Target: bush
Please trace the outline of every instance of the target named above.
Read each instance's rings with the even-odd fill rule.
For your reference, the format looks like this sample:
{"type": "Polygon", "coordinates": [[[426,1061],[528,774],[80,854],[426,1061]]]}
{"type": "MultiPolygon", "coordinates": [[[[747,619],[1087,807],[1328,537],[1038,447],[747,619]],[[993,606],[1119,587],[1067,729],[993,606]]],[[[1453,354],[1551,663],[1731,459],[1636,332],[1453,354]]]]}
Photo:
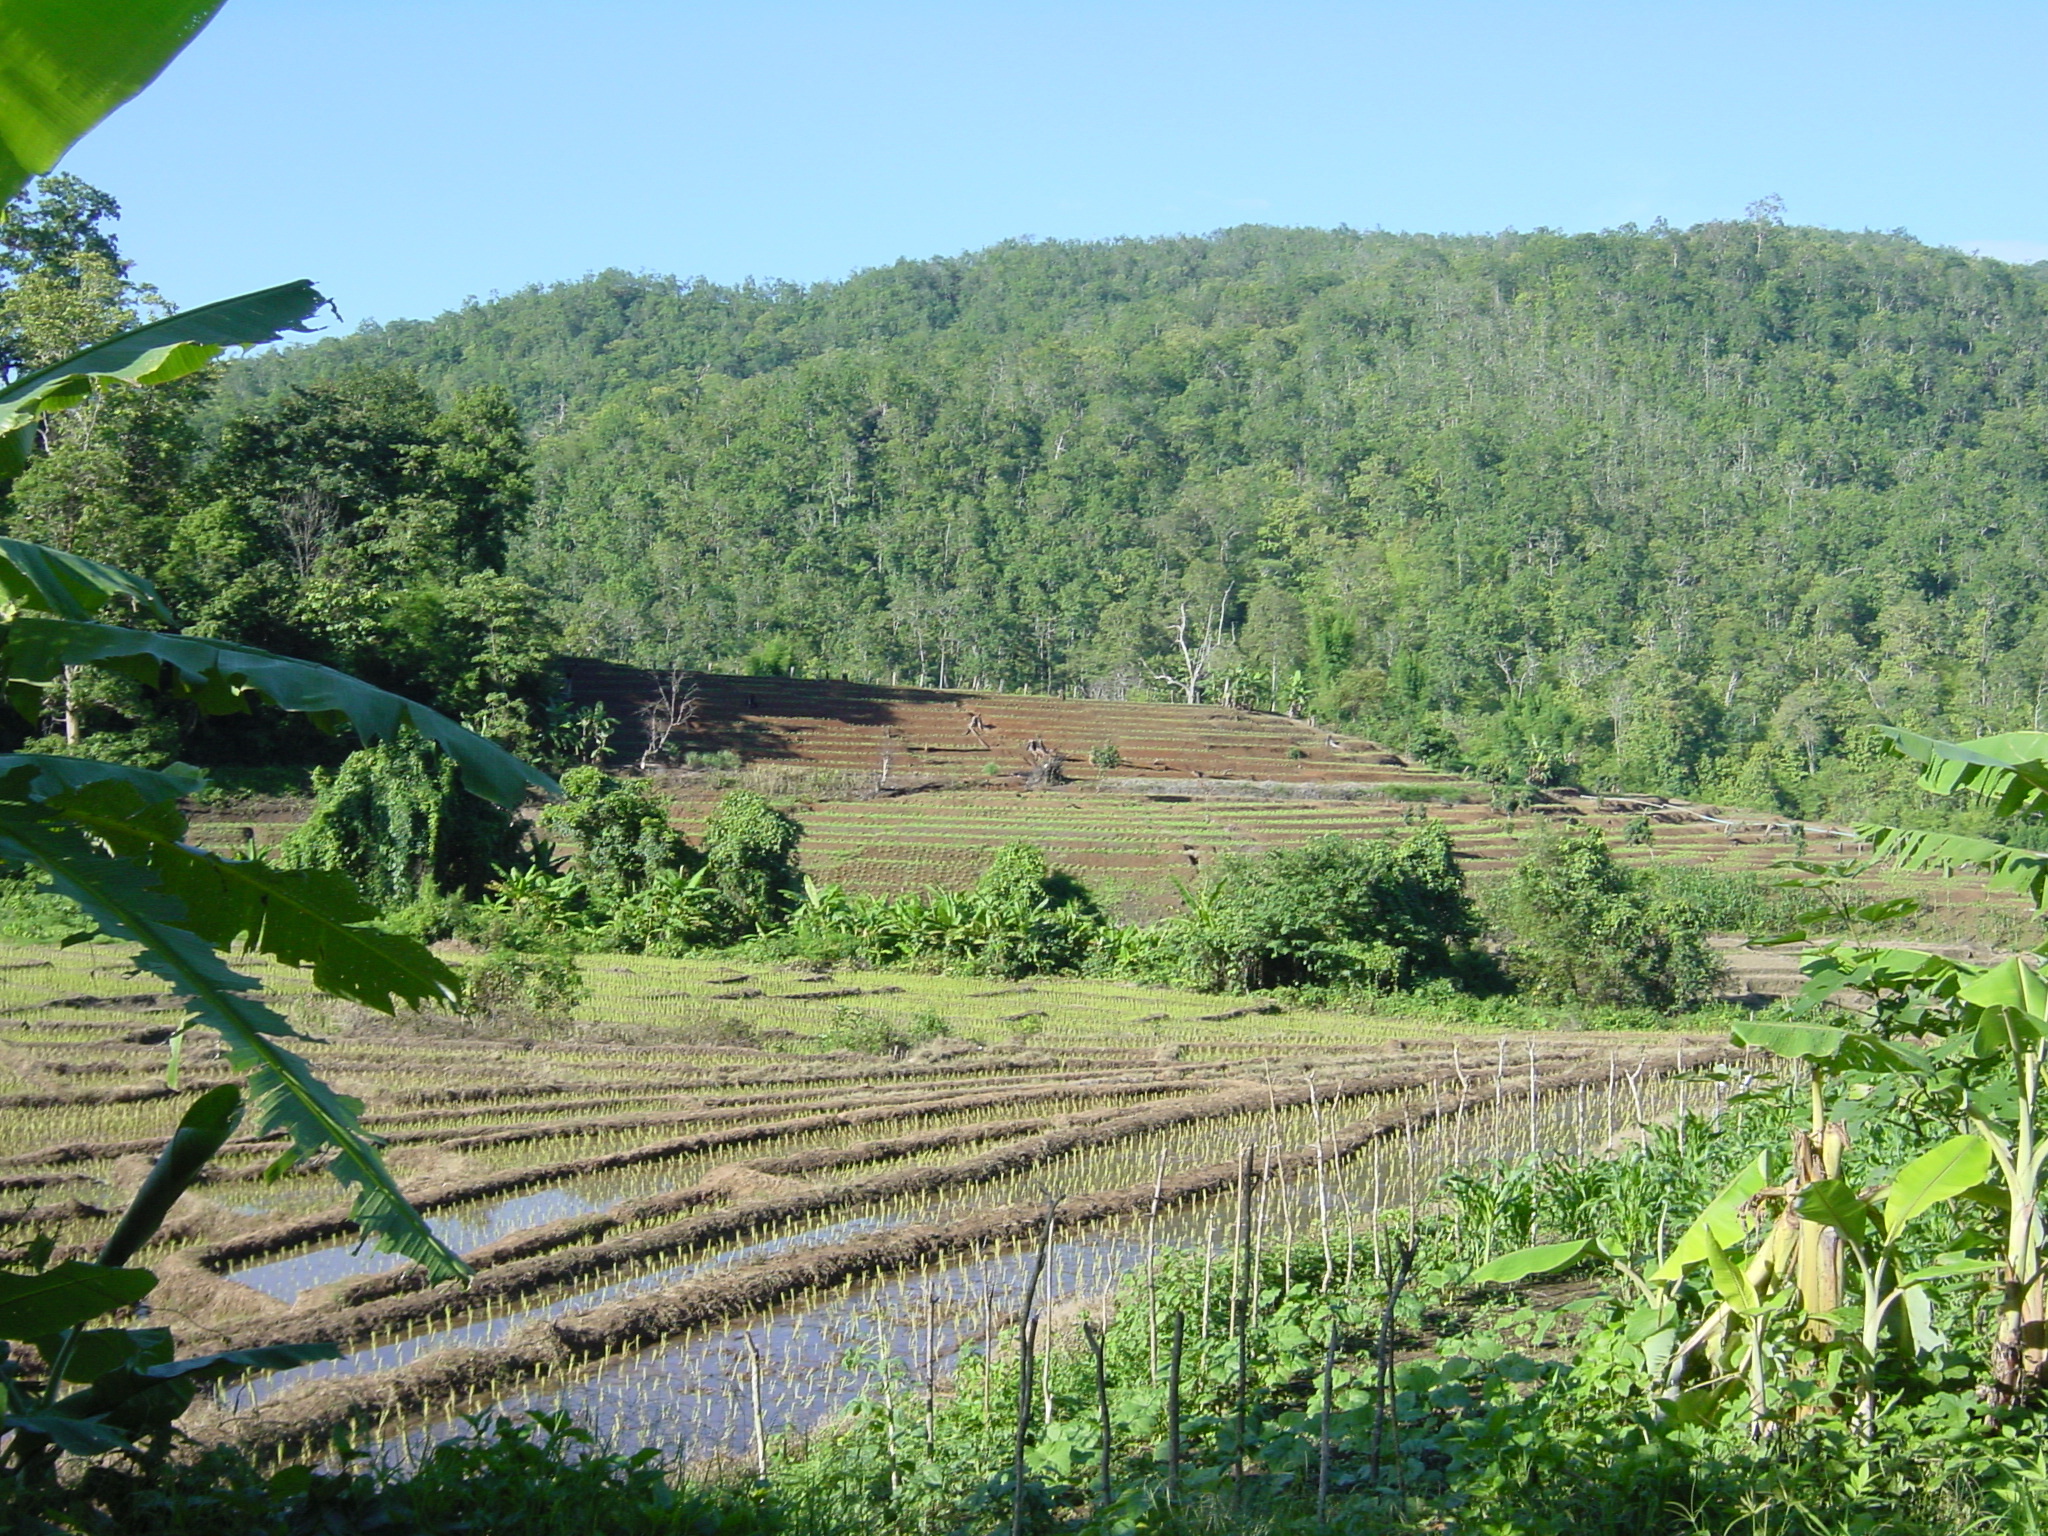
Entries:
{"type": "Polygon", "coordinates": [[[668,806],[648,781],[621,779],[592,766],[580,766],[561,776],[565,800],[542,811],[542,825],[569,833],[578,845],[568,864],[571,873],[581,881],[590,900],[604,917],[618,904],[646,888],[660,871],[694,868],[702,862],[670,823],[668,806]]]}
{"type": "Polygon", "coordinates": [[[385,908],[403,905],[427,889],[477,898],[493,878],[496,866],[513,860],[523,833],[520,825],[503,809],[466,790],[455,763],[407,726],[378,744],[353,752],[334,773],[315,772],[316,805],[309,819],[280,846],[280,861],[288,866],[335,869],[351,876],[370,899],[385,908]]]}
{"type": "Polygon", "coordinates": [[[1661,862],[1645,866],[1640,874],[1645,888],[1660,904],[1685,915],[1692,925],[1705,932],[1768,934],[1790,929],[1814,904],[1811,892],[1786,888],[1751,871],[1728,871],[1687,863],[1661,862]]]}
{"type": "Polygon", "coordinates": [[[500,1019],[524,1017],[553,1022],[565,1019],[589,994],[573,956],[559,952],[532,953],[500,949],[466,970],[463,979],[463,1012],[467,1017],[500,1019]]]}
{"type": "Polygon", "coordinates": [[[818,1046],[825,1050],[842,1050],[861,1054],[900,1056],[915,1045],[950,1036],[951,1029],[937,1013],[929,1010],[919,1013],[907,1026],[864,1009],[842,1005],[835,1010],[831,1024],[817,1039],[818,1046]]]}
{"type": "Polygon", "coordinates": [[[1123,766],[1124,760],[1118,747],[1114,742],[1104,741],[1090,750],[1089,759],[1092,765],[1098,769],[1109,770],[1123,766]]]}
{"type": "Polygon", "coordinates": [[[1188,910],[1141,944],[1146,966],[1176,955],[1180,978],[1206,990],[1256,990],[1281,986],[1338,985],[1383,991],[1407,988],[1433,978],[1456,979],[1470,969],[1460,958],[1479,930],[1447,832],[1427,822],[1398,840],[1354,841],[1334,834],[1298,848],[1273,849],[1255,858],[1230,857],[1201,891],[1189,897],[1188,910]]]}
{"type": "Polygon", "coordinates": [[[1544,837],[1518,865],[1501,890],[1500,917],[1509,934],[1510,967],[1517,980],[1535,994],[1554,1000],[1678,1010],[1709,997],[1721,969],[1703,940],[1703,926],[1692,911],[1660,897],[1643,881],[1615,864],[1598,829],[1586,827],[1544,837]]]}
{"type": "Polygon", "coordinates": [[[707,823],[704,840],[704,859],[710,880],[727,904],[739,933],[767,932],[795,909],[802,896],[802,883],[795,852],[802,835],[801,826],[751,790],[733,790],[723,797],[707,823]]]}

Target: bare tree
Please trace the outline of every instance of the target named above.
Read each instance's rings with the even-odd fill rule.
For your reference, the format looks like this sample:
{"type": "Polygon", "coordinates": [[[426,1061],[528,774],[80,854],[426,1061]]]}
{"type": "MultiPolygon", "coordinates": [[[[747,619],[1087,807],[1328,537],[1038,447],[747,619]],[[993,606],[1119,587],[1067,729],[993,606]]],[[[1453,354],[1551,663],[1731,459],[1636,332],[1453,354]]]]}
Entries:
{"type": "Polygon", "coordinates": [[[331,542],[339,526],[339,510],[333,499],[317,488],[305,487],[277,508],[278,524],[296,577],[303,583],[312,577],[320,557],[331,542]]]}
{"type": "Polygon", "coordinates": [[[1186,701],[1189,705],[1200,703],[1204,684],[1212,673],[1217,655],[1227,640],[1225,620],[1232,588],[1226,587],[1215,605],[1206,611],[1198,626],[1185,599],[1178,604],[1177,617],[1166,626],[1177,653],[1177,666],[1172,659],[1167,664],[1171,670],[1150,670],[1148,675],[1183,692],[1186,701]]]}
{"type": "Polygon", "coordinates": [[[638,765],[643,772],[655,761],[667,757],[674,737],[698,723],[702,716],[702,701],[698,688],[688,680],[688,674],[680,668],[670,668],[648,700],[640,707],[639,718],[645,733],[645,744],[638,765]]]}

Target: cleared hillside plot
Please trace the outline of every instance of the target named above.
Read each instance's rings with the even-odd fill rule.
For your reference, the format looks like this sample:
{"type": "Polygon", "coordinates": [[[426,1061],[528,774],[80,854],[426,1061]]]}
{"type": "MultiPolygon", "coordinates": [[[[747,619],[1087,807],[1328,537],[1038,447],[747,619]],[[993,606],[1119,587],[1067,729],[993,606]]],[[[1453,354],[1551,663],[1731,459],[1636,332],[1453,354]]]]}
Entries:
{"type": "MultiPolygon", "coordinates": [[[[476,1270],[470,1286],[428,1288],[417,1270],[359,1246],[331,1180],[309,1171],[266,1180],[276,1144],[235,1141],[142,1259],[163,1277],[151,1314],[193,1348],[328,1339],[342,1358],[241,1385],[201,1416],[201,1433],[280,1452],[323,1443],[332,1430],[389,1439],[425,1435],[490,1404],[577,1406],[622,1435],[714,1453],[819,1421],[883,1370],[935,1382],[957,1349],[1000,1328],[1055,1195],[1054,1297],[1096,1294],[1169,1242],[1207,1251],[1236,1194],[1248,1145],[1262,1233],[1352,1255],[1351,1227],[1421,1195],[1442,1166],[1542,1147],[1601,1148],[1647,1117],[1712,1106],[1720,1087],[1696,1073],[1727,1054],[1714,1037],[1547,1034],[1476,1040],[1420,1024],[1085,982],[1016,984],[667,961],[586,960],[593,998],[572,1020],[383,1020],[330,1006],[268,972],[320,1071],[361,1100],[409,1193],[476,1270]],[[951,1031],[895,1058],[817,1051],[816,1042],[851,1007],[951,1031]]],[[[163,1086],[164,1032],[177,1015],[105,945],[0,951],[0,1221],[15,1242],[46,1230],[72,1250],[99,1240],[191,1093],[218,1079],[219,1065],[195,1049],[178,1093],[163,1086]]]]}
{"type": "MultiPolygon", "coordinates": [[[[1157,776],[1298,782],[1455,782],[1453,776],[1430,773],[1372,742],[1332,734],[1305,720],[1241,709],[886,686],[816,680],[692,673],[681,680],[697,699],[694,722],[675,736],[674,746],[693,751],[730,751],[747,760],[873,775],[888,782],[973,778],[1029,771],[1046,751],[1063,757],[1063,773],[1079,782],[1157,776]],[[1102,746],[1115,746],[1121,766],[1101,768],[1089,759],[1102,746]]],[[[577,704],[600,703],[620,723],[613,749],[626,761],[636,761],[646,743],[647,710],[667,681],[663,673],[578,659],[565,664],[569,694],[577,704]]]]}

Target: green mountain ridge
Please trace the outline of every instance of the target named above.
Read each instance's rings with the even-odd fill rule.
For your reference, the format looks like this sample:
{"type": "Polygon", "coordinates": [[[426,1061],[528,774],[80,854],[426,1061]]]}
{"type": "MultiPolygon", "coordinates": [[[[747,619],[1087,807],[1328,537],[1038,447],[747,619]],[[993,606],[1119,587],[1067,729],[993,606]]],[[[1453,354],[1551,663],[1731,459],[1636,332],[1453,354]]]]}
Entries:
{"type": "Polygon", "coordinates": [[[1196,239],[1007,243],[956,258],[901,262],[829,284],[728,286],[609,272],[255,359],[231,369],[214,412],[263,413],[289,387],[367,367],[409,368],[442,397],[490,383],[508,390],[534,439],[536,503],[509,568],[547,592],[576,651],[642,664],[791,667],[817,675],[1315,708],[1440,759],[1462,758],[1507,776],[1693,790],[1813,812],[1865,800],[1880,776],[1862,724],[1882,719],[1955,736],[2037,725],[2048,688],[2048,616],[2041,603],[2048,273],[1881,235],[1730,221],[1679,229],[1446,237],[1247,227],[1196,239]]]}

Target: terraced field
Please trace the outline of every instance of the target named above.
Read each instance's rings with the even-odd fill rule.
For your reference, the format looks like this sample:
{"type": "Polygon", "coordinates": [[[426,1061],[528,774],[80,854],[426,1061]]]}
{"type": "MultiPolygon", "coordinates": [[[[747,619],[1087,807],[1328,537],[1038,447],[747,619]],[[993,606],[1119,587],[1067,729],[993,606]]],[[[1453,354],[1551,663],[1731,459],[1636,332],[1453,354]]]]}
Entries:
{"type": "MultiPolygon", "coordinates": [[[[990,694],[806,680],[691,674],[702,714],[681,743],[692,750],[734,752],[749,762],[780,763],[880,777],[899,782],[1022,773],[1034,766],[1033,741],[1064,757],[1064,772],[1081,783],[1152,777],[1303,783],[1456,783],[1455,778],[1418,769],[1375,743],[1330,734],[1301,719],[1216,707],[990,694]],[[1117,747],[1123,766],[1104,770],[1091,765],[1090,752],[1106,743],[1117,747]]],[[[577,703],[601,703],[621,723],[613,748],[625,760],[636,760],[645,741],[641,712],[661,680],[653,673],[603,662],[567,663],[570,692],[577,703]]]]}
{"type": "MultiPolygon", "coordinates": [[[[1054,1195],[1053,1300],[1097,1293],[1170,1240],[1210,1252],[1243,1178],[1267,1240],[1340,1238],[1346,1264],[1360,1262],[1347,1234],[1419,1194],[1444,1165],[1541,1146],[1599,1147],[1649,1116],[1710,1105],[1718,1085],[1670,1077],[1720,1054],[1715,1038],[1553,1034],[1464,1039],[1409,1019],[1303,1012],[1106,984],[984,982],[601,958],[585,962],[593,999],[572,1021],[384,1020],[327,1004],[268,972],[322,1072],[362,1101],[410,1194],[477,1270],[468,1288],[428,1288],[414,1269],[360,1248],[331,1182],[315,1172],[264,1179],[276,1144],[236,1142],[142,1258],[164,1278],[152,1312],[190,1347],[332,1339],[342,1359],[247,1383],[202,1415],[200,1433],[282,1452],[341,1429],[390,1441],[441,1433],[463,1413],[495,1403],[581,1408],[621,1439],[720,1454],[830,1415],[882,1369],[935,1390],[962,1347],[1002,1326],[1054,1195]],[[818,1052],[815,1038],[847,1007],[908,1021],[937,1015],[952,1033],[898,1059],[818,1052]]],[[[139,990],[116,949],[0,950],[0,1179],[13,1206],[0,1219],[17,1242],[42,1229],[80,1251],[100,1239],[190,1094],[217,1080],[218,1065],[198,1051],[177,1094],[162,1085],[167,1002],[139,990]]]]}

